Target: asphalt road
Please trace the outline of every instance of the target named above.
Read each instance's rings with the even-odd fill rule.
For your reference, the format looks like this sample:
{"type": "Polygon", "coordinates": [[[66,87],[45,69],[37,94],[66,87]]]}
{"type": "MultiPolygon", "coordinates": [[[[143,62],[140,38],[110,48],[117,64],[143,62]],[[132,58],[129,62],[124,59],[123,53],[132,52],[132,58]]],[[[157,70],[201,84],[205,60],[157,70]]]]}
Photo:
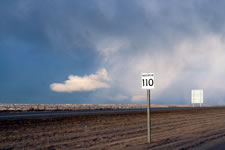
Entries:
{"type": "MultiPolygon", "coordinates": [[[[1,122],[2,120],[21,119],[36,119],[45,117],[49,117],[68,116],[73,116],[84,115],[88,115],[107,114],[113,114],[126,113],[145,112],[146,112],[146,109],[116,109],[112,110],[98,110],[80,111],[61,111],[43,112],[9,112],[5,113],[5,112],[0,113],[0,118],[1,122]]],[[[167,108],[151,108],[152,113],[153,112],[158,111],[162,111],[179,110],[198,109],[202,109],[215,108],[215,107],[194,107],[171,107],[167,108]]]]}

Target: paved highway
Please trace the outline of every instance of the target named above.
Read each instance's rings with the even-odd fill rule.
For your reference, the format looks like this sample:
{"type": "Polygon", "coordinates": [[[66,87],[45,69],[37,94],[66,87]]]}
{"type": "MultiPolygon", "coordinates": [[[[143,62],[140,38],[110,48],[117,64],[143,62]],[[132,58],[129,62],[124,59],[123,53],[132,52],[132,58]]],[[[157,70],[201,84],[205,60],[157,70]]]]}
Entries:
{"type": "MultiPolygon", "coordinates": [[[[76,111],[61,111],[43,112],[9,112],[5,113],[5,112],[0,113],[0,121],[4,120],[17,119],[36,119],[45,117],[49,117],[68,116],[73,116],[84,115],[88,115],[107,114],[112,114],[127,113],[146,112],[146,109],[117,109],[113,110],[102,110],[76,111]]],[[[199,109],[216,108],[214,107],[192,107],[170,107],[168,108],[151,108],[152,113],[153,112],[158,111],[179,110],[195,109],[199,109]]]]}

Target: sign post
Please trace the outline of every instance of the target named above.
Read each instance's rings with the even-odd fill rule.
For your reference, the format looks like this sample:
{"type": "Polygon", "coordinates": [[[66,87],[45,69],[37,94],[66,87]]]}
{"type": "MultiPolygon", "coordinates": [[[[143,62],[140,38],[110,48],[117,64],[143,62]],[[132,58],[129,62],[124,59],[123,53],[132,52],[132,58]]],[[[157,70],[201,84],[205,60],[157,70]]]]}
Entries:
{"type": "Polygon", "coordinates": [[[148,143],[152,142],[151,141],[151,119],[150,116],[151,118],[150,106],[151,108],[150,103],[150,90],[147,90],[147,125],[148,139],[148,143]]]}
{"type": "Polygon", "coordinates": [[[151,111],[150,100],[151,96],[150,89],[153,89],[154,87],[154,74],[152,73],[142,73],[142,89],[147,89],[147,131],[148,139],[148,143],[151,143],[151,111]]]}

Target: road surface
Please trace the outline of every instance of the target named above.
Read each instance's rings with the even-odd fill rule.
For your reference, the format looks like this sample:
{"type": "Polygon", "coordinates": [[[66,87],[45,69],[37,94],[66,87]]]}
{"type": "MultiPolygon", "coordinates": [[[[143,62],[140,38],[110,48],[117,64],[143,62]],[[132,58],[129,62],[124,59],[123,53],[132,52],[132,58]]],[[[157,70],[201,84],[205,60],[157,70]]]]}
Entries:
{"type": "MultiPolygon", "coordinates": [[[[4,112],[0,113],[0,120],[19,119],[37,119],[45,117],[49,117],[64,116],[70,116],[87,115],[91,115],[104,114],[108,114],[127,113],[131,113],[144,112],[147,110],[145,109],[113,109],[111,110],[97,110],[73,111],[60,111],[42,112],[4,112]]],[[[151,108],[152,113],[153,112],[158,111],[162,111],[179,110],[198,109],[217,108],[215,107],[176,107],[169,107],[167,108],[151,108]]]]}

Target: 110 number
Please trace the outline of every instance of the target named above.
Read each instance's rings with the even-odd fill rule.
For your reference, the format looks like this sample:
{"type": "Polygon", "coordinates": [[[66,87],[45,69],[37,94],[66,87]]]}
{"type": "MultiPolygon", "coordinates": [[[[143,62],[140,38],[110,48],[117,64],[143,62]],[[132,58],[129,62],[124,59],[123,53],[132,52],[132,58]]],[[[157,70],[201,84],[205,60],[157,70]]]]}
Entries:
{"type": "Polygon", "coordinates": [[[154,82],[153,79],[142,79],[143,83],[143,87],[146,86],[153,86],[154,82]]]}

